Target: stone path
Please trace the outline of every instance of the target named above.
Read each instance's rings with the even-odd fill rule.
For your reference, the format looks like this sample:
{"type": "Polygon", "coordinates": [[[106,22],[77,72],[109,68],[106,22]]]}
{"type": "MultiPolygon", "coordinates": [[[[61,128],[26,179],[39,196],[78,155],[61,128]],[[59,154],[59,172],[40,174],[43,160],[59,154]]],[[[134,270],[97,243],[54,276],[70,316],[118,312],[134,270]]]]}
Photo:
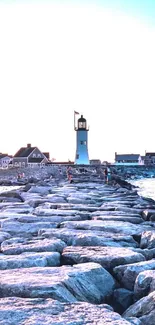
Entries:
{"type": "Polygon", "coordinates": [[[107,184],[97,175],[77,175],[74,183],[69,184],[64,175],[59,182],[49,175],[43,181],[42,177],[35,182],[10,192],[5,192],[0,197],[0,244],[1,248],[0,257],[0,324],[11,325],[45,325],[49,324],[62,325],[83,325],[87,324],[114,325],[155,325],[155,224],[151,218],[155,213],[155,202],[139,197],[135,189],[123,187],[117,183],[107,184]]]}

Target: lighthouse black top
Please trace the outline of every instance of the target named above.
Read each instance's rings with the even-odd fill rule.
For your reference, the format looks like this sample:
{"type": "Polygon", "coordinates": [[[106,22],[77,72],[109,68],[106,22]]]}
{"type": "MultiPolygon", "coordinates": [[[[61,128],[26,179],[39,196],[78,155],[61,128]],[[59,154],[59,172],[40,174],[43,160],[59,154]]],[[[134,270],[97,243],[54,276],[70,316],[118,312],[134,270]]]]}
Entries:
{"type": "Polygon", "coordinates": [[[81,116],[78,120],[78,131],[79,129],[82,130],[86,130],[87,129],[86,120],[83,116],[82,114],[81,116]]]}

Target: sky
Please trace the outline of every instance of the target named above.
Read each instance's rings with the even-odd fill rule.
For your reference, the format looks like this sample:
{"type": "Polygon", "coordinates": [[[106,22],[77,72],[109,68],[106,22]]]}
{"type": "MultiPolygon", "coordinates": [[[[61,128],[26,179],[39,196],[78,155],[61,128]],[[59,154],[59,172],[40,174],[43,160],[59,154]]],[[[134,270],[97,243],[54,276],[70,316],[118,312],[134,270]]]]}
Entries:
{"type": "Polygon", "coordinates": [[[76,133],[74,129],[74,109],[86,118],[89,127],[88,138],[88,144],[89,158],[113,162],[116,154],[134,153],[143,155],[148,151],[155,152],[154,130],[155,110],[155,0],[95,0],[88,1],[35,0],[15,1],[0,0],[0,140],[0,152],[14,155],[20,148],[30,143],[44,152],[50,152],[50,157],[60,161],[74,160],[76,149],[76,133]]]}

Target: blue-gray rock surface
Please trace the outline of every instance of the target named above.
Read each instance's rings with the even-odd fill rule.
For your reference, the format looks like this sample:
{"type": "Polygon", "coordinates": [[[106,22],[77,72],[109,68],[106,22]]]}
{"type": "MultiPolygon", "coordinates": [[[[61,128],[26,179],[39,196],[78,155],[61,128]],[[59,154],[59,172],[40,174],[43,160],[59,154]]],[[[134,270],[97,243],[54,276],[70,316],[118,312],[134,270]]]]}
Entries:
{"type": "Polygon", "coordinates": [[[25,169],[25,178],[19,183],[16,178],[16,170],[8,171],[8,179],[3,179],[5,184],[22,185],[9,191],[3,191],[0,196],[0,301],[0,324],[5,325],[65,325],[106,325],[110,324],[115,325],[155,325],[155,305],[154,301],[155,283],[154,279],[155,265],[155,241],[154,237],[155,227],[155,201],[139,196],[136,188],[122,178],[125,173],[124,169],[121,176],[115,174],[110,184],[106,184],[102,172],[91,167],[84,173],[75,168],[73,175],[73,183],[68,183],[65,166],[59,172],[59,167],[54,166],[49,168],[35,169],[25,169]]]}

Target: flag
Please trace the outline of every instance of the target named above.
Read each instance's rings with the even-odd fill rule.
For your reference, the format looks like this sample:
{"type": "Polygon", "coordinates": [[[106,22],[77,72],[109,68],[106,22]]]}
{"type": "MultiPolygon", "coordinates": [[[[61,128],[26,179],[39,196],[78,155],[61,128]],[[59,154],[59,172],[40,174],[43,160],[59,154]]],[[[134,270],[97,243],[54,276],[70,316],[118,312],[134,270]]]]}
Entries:
{"type": "Polygon", "coordinates": [[[78,114],[77,115],[80,113],[74,110],[74,114],[78,114]]]}

